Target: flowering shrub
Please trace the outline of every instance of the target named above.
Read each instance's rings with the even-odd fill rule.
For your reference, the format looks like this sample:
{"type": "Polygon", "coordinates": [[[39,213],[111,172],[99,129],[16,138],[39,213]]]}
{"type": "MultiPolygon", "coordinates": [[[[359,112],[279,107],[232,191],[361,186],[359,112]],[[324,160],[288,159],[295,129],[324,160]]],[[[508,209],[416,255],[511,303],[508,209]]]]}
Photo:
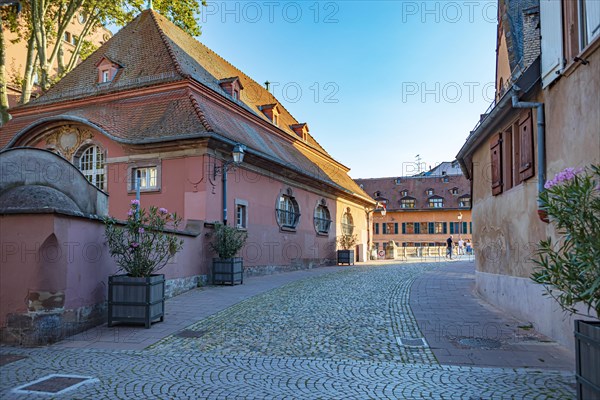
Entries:
{"type": "Polygon", "coordinates": [[[337,238],[337,241],[342,250],[348,250],[353,249],[356,244],[358,240],[356,233],[352,235],[348,234],[342,234],[341,236],[337,238]]]}
{"type": "Polygon", "coordinates": [[[533,260],[538,266],[532,277],[534,281],[546,286],[547,294],[555,298],[564,310],[577,314],[575,307],[577,303],[582,303],[588,307],[588,315],[591,308],[600,316],[600,165],[593,165],[588,170],[567,168],[545,184],[546,190],[540,196],[542,210],[546,211],[559,236],[559,240],[554,244],[551,238],[539,242],[537,253],[537,258],[533,260]]]}
{"type": "Polygon", "coordinates": [[[248,236],[247,232],[239,230],[233,227],[221,224],[216,222],[213,240],[210,244],[211,248],[216,252],[221,259],[229,259],[234,257],[244,246],[248,236]]]}
{"type": "Polygon", "coordinates": [[[105,234],[111,256],[115,258],[117,264],[121,270],[134,277],[148,277],[165,266],[171,257],[183,248],[183,240],[165,232],[166,229],[177,230],[182,220],[175,214],[170,214],[167,209],[151,206],[148,211],[140,207],[139,200],[132,200],[125,226],[120,226],[114,218],[105,218],[105,234]]]}

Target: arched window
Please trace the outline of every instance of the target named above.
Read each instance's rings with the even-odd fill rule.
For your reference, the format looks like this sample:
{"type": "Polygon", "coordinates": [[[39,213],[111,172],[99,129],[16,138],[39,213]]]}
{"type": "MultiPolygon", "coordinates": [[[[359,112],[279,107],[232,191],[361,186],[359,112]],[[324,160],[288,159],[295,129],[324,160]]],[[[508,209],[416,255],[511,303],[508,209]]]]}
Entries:
{"type": "Polygon", "coordinates": [[[298,203],[296,202],[295,198],[286,194],[282,194],[279,198],[277,202],[277,206],[276,210],[277,220],[281,228],[295,229],[299,221],[300,214],[299,209],[298,203]]]}
{"type": "Polygon", "coordinates": [[[105,164],[104,151],[98,146],[92,145],[83,151],[79,159],[79,168],[84,175],[88,180],[90,182],[100,189],[105,191],[105,164]]]}
{"type": "Polygon", "coordinates": [[[351,214],[349,207],[347,210],[342,216],[341,224],[342,232],[345,235],[352,235],[354,230],[353,218],[351,214]]]}
{"type": "Polygon", "coordinates": [[[316,231],[320,234],[328,234],[330,229],[331,222],[330,213],[327,206],[323,204],[319,204],[315,209],[314,218],[314,223],[316,231]]]}

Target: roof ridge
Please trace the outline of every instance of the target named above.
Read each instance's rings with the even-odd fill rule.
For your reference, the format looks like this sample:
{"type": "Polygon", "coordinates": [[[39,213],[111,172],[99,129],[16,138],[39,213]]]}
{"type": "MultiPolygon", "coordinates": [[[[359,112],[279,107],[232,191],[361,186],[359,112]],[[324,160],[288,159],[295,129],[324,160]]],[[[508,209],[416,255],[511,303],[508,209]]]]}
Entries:
{"type": "Polygon", "coordinates": [[[190,90],[188,88],[187,93],[194,109],[202,124],[205,129],[210,132],[214,132],[214,130],[206,118],[201,108],[200,107],[199,103],[190,90]]]}
{"type": "Polygon", "coordinates": [[[169,55],[175,66],[176,71],[183,77],[189,78],[189,74],[185,73],[176,57],[173,49],[165,33],[160,27],[160,25],[156,18],[157,13],[153,9],[146,10],[150,13],[154,24],[158,31],[159,35],[165,46],[169,55]]]}

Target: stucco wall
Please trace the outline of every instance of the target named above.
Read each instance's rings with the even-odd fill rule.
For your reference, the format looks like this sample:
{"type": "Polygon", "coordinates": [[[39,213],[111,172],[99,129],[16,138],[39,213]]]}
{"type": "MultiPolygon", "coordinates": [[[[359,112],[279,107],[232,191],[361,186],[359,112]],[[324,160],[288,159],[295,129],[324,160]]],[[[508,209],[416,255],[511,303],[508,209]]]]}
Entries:
{"type": "MultiPolygon", "coordinates": [[[[105,321],[104,316],[108,276],[117,272],[117,268],[108,251],[104,238],[104,224],[100,221],[52,213],[37,214],[20,214],[0,215],[0,246],[1,250],[0,285],[0,327],[3,341],[32,344],[52,341],[105,321]]],[[[167,280],[172,281],[168,286],[173,294],[188,289],[208,273],[209,265],[201,265],[203,246],[197,246],[197,237],[180,235],[184,240],[183,250],[159,273],[164,273],[167,280]]]]}

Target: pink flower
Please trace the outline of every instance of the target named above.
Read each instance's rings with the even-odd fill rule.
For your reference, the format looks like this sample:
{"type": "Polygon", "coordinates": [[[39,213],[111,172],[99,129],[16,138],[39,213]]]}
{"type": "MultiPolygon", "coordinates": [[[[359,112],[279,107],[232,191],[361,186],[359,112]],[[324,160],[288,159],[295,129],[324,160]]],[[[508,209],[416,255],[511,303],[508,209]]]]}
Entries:
{"type": "Polygon", "coordinates": [[[137,208],[140,204],[139,200],[135,199],[133,200],[131,200],[131,207],[133,208],[137,208]]]}
{"type": "Polygon", "coordinates": [[[142,227],[141,226],[138,230],[138,234],[139,232],[140,234],[145,232],[144,228],[142,227]]]}
{"type": "Polygon", "coordinates": [[[136,242],[132,242],[131,244],[130,242],[130,247],[135,249],[135,248],[139,247],[140,244],[136,242]]]}
{"type": "Polygon", "coordinates": [[[163,207],[159,208],[159,213],[164,215],[168,213],[168,210],[165,208],[161,208],[163,207]]]}
{"type": "Polygon", "coordinates": [[[127,215],[130,217],[134,215],[134,211],[131,209],[129,209],[127,215]]]}
{"type": "Polygon", "coordinates": [[[544,187],[547,189],[553,188],[552,187],[564,182],[569,181],[575,178],[575,176],[583,171],[583,168],[565,168],[564,170],[556,174],[553,179],[545,183],[544,187]]]}

